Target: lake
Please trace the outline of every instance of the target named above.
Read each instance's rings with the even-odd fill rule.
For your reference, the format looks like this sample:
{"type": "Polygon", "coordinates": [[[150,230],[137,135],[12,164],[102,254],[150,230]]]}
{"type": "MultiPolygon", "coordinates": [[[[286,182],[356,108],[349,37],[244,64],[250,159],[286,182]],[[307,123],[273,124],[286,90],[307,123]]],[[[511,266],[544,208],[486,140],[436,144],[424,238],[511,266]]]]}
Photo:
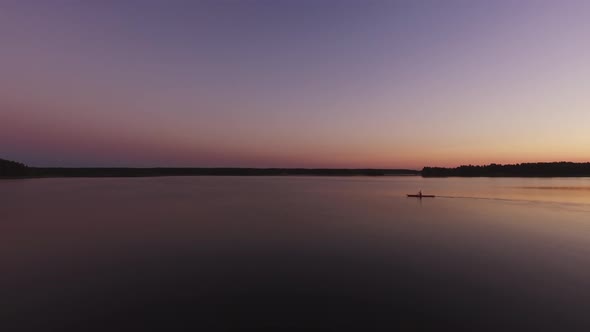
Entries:
{"type": "Polygon", "coordinates": [[[0,283],[0,331],[157,331],[311,330],[339,331],[446,330],[501,331],[533,330],[578,331],[590,328],[590,178],[448,178],[394,177],[188,177],[0,180],[0,283]],[[404,197],[419,190],[438,197],[418,199],[404,197]]]}

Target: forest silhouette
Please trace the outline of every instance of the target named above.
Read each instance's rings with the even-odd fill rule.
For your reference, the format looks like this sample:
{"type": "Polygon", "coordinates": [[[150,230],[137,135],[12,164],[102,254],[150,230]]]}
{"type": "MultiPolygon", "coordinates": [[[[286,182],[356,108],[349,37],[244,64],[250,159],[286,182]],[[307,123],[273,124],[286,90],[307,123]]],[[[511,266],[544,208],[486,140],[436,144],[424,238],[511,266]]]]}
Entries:
{"type": "Polygon", "coordinates": [[[590,176],[590,162],[582,163],[567,162],[563,161],[561,162],[545,162],[512,164],[491,164],[482,166],[470,165],[465,165],[454,168],[430,167],[424,167],[420,174],[424,177],[573,177],[590,176]]]}
{"type": "Polygon", "coordinates": [[[91,167],[81,168],[49,167],[28,167],[20,163],[0,159],[0,177],[140,177],[163,176],[262,176],[299,175],[340,176],[375,176],[398,175],[419,175],[420,171],[405,169],[346,169],[324,168],[239,168],[229,167],[207,168],[166,168],[162,167],[152,168],[122,168],[124,167],[112,168],[108,167],[104,168],[91,167]]]}
{"type": "Polygon", "coordinates": [[[424,177],[573,177],[590,176],[590,162],[583,163],[565,162],[547,162],[512,164],[492,164],[480,166],[476,165],[465,165],[454,168],[432,167],[424,167],[421,171],[408,169],[372,169],[368,168],[360,169],[312,168],[234,168],[230,167],[210,168],[103,168],[94,167],[78,168],[54,167],[29,167],[22,163],[8,160],[0,159],[0,177],[10,178],[27,177],[140,177],[163,176],[269,176],[296,175],[339,176],[385,176],[408,175],[420,175],[424,177]]]}
{"type": "Polygon", "coordinates": [[[21,163],[16,162],[3,159],[0,159],[0,176],[4,177],[8,177],[27,176],[30,170],[28,167],[21,163]]]}

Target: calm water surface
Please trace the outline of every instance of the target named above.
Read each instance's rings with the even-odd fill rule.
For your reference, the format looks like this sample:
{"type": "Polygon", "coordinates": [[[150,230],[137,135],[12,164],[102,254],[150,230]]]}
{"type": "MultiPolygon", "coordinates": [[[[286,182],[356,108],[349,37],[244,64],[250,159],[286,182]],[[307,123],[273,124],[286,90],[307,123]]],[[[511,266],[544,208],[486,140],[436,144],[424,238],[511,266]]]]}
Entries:
{"type": "Polygon", "coordinates": [[[424,179],[417,177],[164,177],[160,178],[0,180],[0,305],[0,331],[207,331],[313,329],[330,331],[455,330],[501,331],[536,330],[588,331],[590,322],[590,178],[545,179],[527,178],[424,179]],[[404,196],[419,190],[441,196],[433,199],[412,199],[404,196]]]}

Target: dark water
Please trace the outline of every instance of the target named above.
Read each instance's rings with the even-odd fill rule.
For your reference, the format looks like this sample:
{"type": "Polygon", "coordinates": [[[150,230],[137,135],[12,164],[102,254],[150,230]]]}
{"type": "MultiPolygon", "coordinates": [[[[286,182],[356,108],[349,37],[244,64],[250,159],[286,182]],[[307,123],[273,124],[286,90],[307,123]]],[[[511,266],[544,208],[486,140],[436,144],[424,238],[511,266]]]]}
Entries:
{"type": "Polygon", "coordinates": [[[590,179],[424,179],[417,177],[337,178],[315,177],[175,177],[126,179],[45,179],[0,181],[0,282],[0,331],[231,331],[235,330],[416,331],[522,331],[527,330],[584,331],[590,330],[590,179]],[[417,200],[403,194],[420,190],[443,197],[417,200]]]}

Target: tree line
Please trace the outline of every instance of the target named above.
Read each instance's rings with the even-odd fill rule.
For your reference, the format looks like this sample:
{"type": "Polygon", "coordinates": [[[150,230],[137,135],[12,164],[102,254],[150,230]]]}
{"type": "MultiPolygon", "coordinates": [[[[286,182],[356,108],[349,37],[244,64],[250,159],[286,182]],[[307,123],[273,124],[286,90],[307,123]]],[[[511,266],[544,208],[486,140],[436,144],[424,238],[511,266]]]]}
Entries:
{"type": "Polygon", "coordinates": [[[419,175],[419,171],[415,170],[401,169],[339,169],[317,168],[121,168],[95,168],[91,167],[85,168],[68,168],[54,167],[50,168],[28,167],[21,163],[0,159],[0,177],[139,177],[162,176],[263,176],[298,175],[339,176],[375,176],[398,175],[419,175]]]}
{"type": "Polygon", "coordinates": [[[421,175],[425,177],[567,177],[590,176],[590,162],[583,163],[565,162],[547,162],[514,164],[464,165],[455,168],[433,167],[425,167],[420,171],[405,169],[333,169],[311,168],[48,168],[28,167],[22,163],[8,160],[0,159],[0,177],[135,177],[158,176],[189,176],[193,175],[224,176],[314,175],[327,176],[348,176],[421,175]]]}
{"type": "Polygon", "coordinates": [[[563,162],[544,162],[532,163],[510,164],[492,164],[480,166],[474,165],[465,165],[454,168],[432,167],[424,167],[421,173],[423,177],[520,177],[567,177],[590,176],[590,162],[583,163],[563,162]]]}

